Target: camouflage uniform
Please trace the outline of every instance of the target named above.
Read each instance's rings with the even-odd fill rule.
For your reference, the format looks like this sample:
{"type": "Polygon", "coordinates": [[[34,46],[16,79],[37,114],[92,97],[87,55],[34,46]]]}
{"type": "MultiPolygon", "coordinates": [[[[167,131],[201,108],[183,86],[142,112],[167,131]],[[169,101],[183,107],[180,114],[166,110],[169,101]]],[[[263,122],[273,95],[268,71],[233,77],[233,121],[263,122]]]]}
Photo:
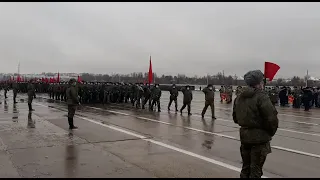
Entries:
{"type": "Polygon", "coordinates": [[[192,91],[189,86],[186,86],[186,88],[183,88],[182,91],[184,96],[183,99],[183,105],[180,110],[181,115],[183,110],[187,105],[188,111],[188,115],[192,115],[191,112],[191,102],[193,98],[192,91]]]}
{"type": "Polygon", "coordinates": [[[35,88],[31,81],[28,85],[27,89],[28,91],[28,103],[29,111],[34,111],[34,109],[32,109],[32,104],[33,98],[37,97],[36,96],[35,92],[35,88]]]}
{"type": "Polygon", "coordinates": [[[149,109],[151,109],[151,92],[150,88],[148,84],[147,84],[143,87],[144,93],[144,99],[142,105],[142,109],[145,109],[145,105],[149,99],[149,109]]]}
{"type": "Polygon", "coordinates": [[[144,93],[143,89],[140,84],[137,85],[136,94],[136,101],[135,99],[136,103],[136,108],[140,108],[141,100],[142,96],[143,98],[143,93],[144,93]]]}
{"type": "Polygon", "coordinates": [[[152,98],[151,110],[153,110],[154,105],[157,104],[158,110],[158,112],[161,112],[160,107],[160,101],[161,93],[162,95],[161,89],[160,89],[158,84],[156,84],[151,90],[151,100],[152,98]]]}
{"type": "Polygon", "coordinates": [[[215,119],[216,119],[215,115],[214,104],[214,95],[215,91],[212,86],[213,85],[208,85],[208,87],[207,87],[202,90],[205,95],[205,105],[201,114],[203,119],[204,117],[204,116],[208,107],[209,105],[211,109],[212,118],[215,119]]]}
{"type": "Polygon", "coordinates": [[[70,79],[69,84],[69,86],[67,90],[66,91],[67,100],[68,108],[68,117],[69,129],[78,129],[76,128],[78,127],[74,126],[73,120],[74,114],[75,116],[76,106],[79,104],[78,93],[77,89],[74,83],[76,83],[76,80],[74,79],[70,79]]]}
{"type": "Polygon", "coordinates": [[[170,112],[170,107],[172,103],[173,100],[175,103],[175,111],[178,111],[177,106],[178,108],[177,102],[177,98],[179,94],[178,90],[175,85],[173,85],[170,91],[170,100],[168,105],[168,109],[170,112]]]}
{"type": "Polygon", "coordinates": [[[279,96],[275,88],[271,89],[268,93],[268,94],[273,105],[276,105],[278,102],[279,96]]]}
{"type": "Polygon", "coordinates": [[[233,119],[235,123],[241,126],[240,131],[240,137],[241,145],[240,150],[243,163],[240,178],[259,178],[263,175],[262,168],[266,159],[267,154],[271,153],[270,141],[277,131],[278,123],[277,112],[266,92],[265,92],[260,88],[256,88],[263,80],[263,74],[260,70],[248,72],[244,77],[245,81],[250,87],[244,88],[243,92],[235,99],[233,109],[233,119]]]}

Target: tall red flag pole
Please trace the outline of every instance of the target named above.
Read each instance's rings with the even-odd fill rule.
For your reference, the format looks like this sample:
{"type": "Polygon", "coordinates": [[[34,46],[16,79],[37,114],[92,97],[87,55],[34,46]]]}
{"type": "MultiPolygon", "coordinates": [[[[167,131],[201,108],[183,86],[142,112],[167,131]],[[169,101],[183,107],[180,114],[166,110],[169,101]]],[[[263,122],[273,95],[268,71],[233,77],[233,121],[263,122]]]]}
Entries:
{"type": "Polygon", "coordinates": [[[60,75],[58,71],[57,83],[58,82],[59,84],[60,80],[60,75]]]}
{"type": "Polygon", "coordinates": [[[150,55],[150,59],[149,70],[148,77],[149,87],[152,82],[153,78],[152,66],[151,57],[150,55]]]}

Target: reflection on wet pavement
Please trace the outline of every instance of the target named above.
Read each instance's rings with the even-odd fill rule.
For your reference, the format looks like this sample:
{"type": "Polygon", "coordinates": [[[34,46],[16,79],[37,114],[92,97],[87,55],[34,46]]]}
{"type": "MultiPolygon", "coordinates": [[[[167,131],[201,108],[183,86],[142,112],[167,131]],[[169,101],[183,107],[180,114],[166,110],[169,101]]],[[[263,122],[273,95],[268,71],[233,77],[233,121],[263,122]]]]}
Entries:
{"type": "Polygon", "coordinates": [[[70,178],[75,177],[77,173],[78,161],[78,151],[76,146],[74,145],[68,145],[66,146],[65,163],[65,171],[66,177],[70,178]]]}
{"type": "Polygon", "coordinates": [[[28,120],[27,127],[30,128],[35,128],[35,122],[32,118],[32,111],[29,111],[28,114],[28,120]]]}
{"type": "Polygon", "coordinates": [[[6,100],[4,100],[4,110],[6,114],[8,111],[8,105],[6,100]]]}
{"type": "MultiPolygon", "coordinates": [[[[205,134],[205,139],[202,145],[207,148],[210,149],[212,148],[214,141],[214,137],[215,139],[214,135],[210,134],[205,134]]],[[[203,126],[203,130],[206,131],[210,132],[214,132],[214,127],[215,121],[212,121],[208,124],[203,118],[202,120],[203,126]]]]}
{"type": "Polygon", "coordinates": [[[13,104],[13,112],[12,110],[13,116],[12,115],[13,122],[17,122],[18,121],[17,118],[18,120],[19,111],[17,109],[17,105],[15,104],[13,104]]]}

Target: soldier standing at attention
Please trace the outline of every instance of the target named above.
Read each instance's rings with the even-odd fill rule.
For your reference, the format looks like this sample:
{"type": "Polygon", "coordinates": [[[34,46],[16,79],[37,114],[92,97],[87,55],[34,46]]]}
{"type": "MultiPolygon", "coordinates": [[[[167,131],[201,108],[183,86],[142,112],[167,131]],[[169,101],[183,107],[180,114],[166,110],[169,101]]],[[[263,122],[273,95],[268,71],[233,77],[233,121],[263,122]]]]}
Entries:
{"type": "Polygon", "coordinates": [[[259,178],[263,175],[262,168],[267,156],[271,151],[270,141],[277,131],[278,125],[277,110],[276,110],[267,94],[263,89],[263,81],[264,75],[260,70],[250,71],[244,75],[244,79],[248,87],[244,88],[241,94],[235,99],[233,109],[233,121],[240,126],[240,138],[241,144],[240,151],[243,163],[240,178],[259,178]]]}
{"type": "Polygon", "coordinates": [[[33,98],[36,98],[35,89],[33,82],[33,80],[30,80],[27,87],[28,94],[27,92],[28,96],[28,103],[29,111],[34,111],[34,109],[32,109],[32,104],[33,98]]]}
{"type": "Polygon", "coordinates": [[[208,107],[209,106],[210,106],[212,115],[212,119],[216,119],[215,115],[214,104],[214,95],[215,91],[212,85],[210,83],[207,87],[202,90],[204,92],[205,96],[205,105],[202,112],[202,118],[204,118],[204,116],[208,107]]]}
{"type": "Polygon", "coordinates": [[[180,110],[181,115],[183,110],[187,105],[188,110],[188,114],[189,116],[192,115],[191,112],[191,102],[193,98],[192,91],[190,90],[190,86],[188,85],[187,84],[186,88],[182,89],[183,95],[184,95],[183,100],[183,105],[180,110]]]}
{"type": "Polygon", "coordinates": [[[68,118],[69,128],[70,130],[75,129],[79,128],[75,126],[74,127],[73,119],[75,114],[76,108],[76,106],[80,104],[79,101],[78,97],[78,93],[76,85],[77,81],[73,78],[69,80],[69,86],[67,90],[66,91],[67,100],[68,108],[68,118]]]}
{"type": "Polygon", "coordinates": [[[170,90],[170,100],[168,106],[168,111],[170,111],[170,107],[172,103],[173,100],[175,103],[175,109],[176,113],[178,111],[177,106],[177,98],[179,93],[177,89],[175,84],[173,84],[171,89],[170,90]]]}

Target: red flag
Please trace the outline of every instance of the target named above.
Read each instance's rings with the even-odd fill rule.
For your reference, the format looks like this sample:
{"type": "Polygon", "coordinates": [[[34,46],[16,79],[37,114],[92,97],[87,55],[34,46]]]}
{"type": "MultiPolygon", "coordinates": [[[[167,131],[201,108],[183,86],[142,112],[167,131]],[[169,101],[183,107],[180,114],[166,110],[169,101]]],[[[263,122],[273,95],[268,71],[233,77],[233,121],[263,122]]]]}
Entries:
{"type": "Polygon", "coordinates": [[[149,67],[148,80],[149,84],[151,84],[153,79],[152,65],[151,60],[151,55],[150,57],[150,63],[149,67]]]}
{"type": "Polygon", "coordinates": [[[59,84],[60,80],[60,75],[58,71],[57,83],[58,82],[59,84]]]}
{"type": "Polygon", "coordinates": [[[80,76],[78,74],[78,80],[77,80],[80,84],[82,81],[82,80],[80,76]]]}
{"type": "Polygon", "coordinates": [[[270,82],[271,81],[272,81],[274,77],[280,68],[281,67],[276,64],[269,62],[265,62],[265,67],[264,74],[265,78],[268,78],[270,82]]]}

